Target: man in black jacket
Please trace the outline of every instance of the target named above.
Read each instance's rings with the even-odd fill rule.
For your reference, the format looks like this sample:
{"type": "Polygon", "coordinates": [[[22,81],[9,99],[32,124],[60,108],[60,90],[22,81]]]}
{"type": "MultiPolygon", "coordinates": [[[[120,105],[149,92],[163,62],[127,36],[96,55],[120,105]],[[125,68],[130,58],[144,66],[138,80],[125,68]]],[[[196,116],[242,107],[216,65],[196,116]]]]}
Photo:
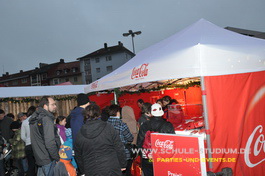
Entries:
{"type": "Polygon", "coordinates": [[[13,131],[10,128],[10,126],[13,121],[12,119],[5,115],[5,113],[1,108],[0,110],[0,131],[2,132],[2,136],[6,139],[5,140],[9,141],[9,139],[11,139],[13,135],[13,131]]]}
{"type": "Polygon", "coordinates": [[[53,170],[56,163],[60,158],[58,152],[61,144],[60,139],[57,133],[57,130],[54,124],[55,116],[52,114],[56,112],[56,104],[53,98],[45,96],[40,101],[38,109],[33,113],[31,118],[29,122],[30,126],[30,131],[32,147],[35,159],[36,159],[36,163],[39,167],[38,171],[38,175],[41,175],[42,172],[46,176],[53,176],[53,170]]]}
{"type": "MultiPolygon", "coordinates": [[[[175,134],[175,131],[173,125],[169,122],[165,121],[162,117],[164,114],[164,112],[160,104],[153,104],[151,107],[151,114],[153,117],[149,118],[151,119],[143,123],[140,127],[137,139],[137,147],[139,148],[143,148],[143,146],[147,131],[153,131],[159,133],[164,133],[175,134]]],[[[146,156],[142,155],[142,169],[144,173],[145,176],[153,176],[153,163],[146,156]]]]}

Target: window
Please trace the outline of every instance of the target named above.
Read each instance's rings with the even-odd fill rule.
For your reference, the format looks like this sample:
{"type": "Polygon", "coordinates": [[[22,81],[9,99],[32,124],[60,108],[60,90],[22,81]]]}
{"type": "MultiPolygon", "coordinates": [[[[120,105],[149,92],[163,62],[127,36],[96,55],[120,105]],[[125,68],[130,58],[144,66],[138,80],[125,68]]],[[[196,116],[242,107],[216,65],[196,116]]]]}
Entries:
{"type": "Polygon", "coordinates": [[[113,70],[112,66],[108,66],[107,65],[106,70],[109,72],[113,70]]]}
{"type": "Polygon", "coordinates": [[[111,61],[112,59],[112,57],[110,56],[106,56],[106,61],[111,61]]]}
{"type": "Polygon", "coordinates": [[[47,73],[43,73],[45,74],[42,74],[42,80],[46,80],[47,78],[47,73]]]}
{"type": "Polygon", "coordinates": [[[33,75],[31,78],[31,84],[35,84],[38,83],[39,79],[38,81],[38,75],[33,75]]]}
{"type": "Polygon", "coordinates": [[[95,62],[98,63],[100,62],[100,58],[95,58],[95,62]]]}
{"type": "Polygon", "coordinates": [[[85,62],[85,66],[90,65],[90,60],[86,60],[85,62]]]}
{"type": "Polygon", "coordinates": [[[60,75],[61,71],[59,70],[57,70],[56,73],[58,75],[60,75]]]}
{"type": "Polygon", "coordinates": [[[74,77],[74,82],[77,82],[78,80],[78,78],[76,77],[74,77]]]}
{"type": "Polygon", "coordinates": [[[23,78],[25,79],[22,79],[22,83],[27,83],[28,79],[27,78],[23,78]]]}
{"type": "Polygon", "coordinates": [[[100,73],[100,68],[96,68],[96,72],[99,73],[100,73]]]}
{"type": "Polygon", "coordinates": [[[91,72],[87,71],[85,71],[86,76],[87,75],[91,75],[91,72]]]}
{"type": "Polygon", "coordinates": [[[16,80],[12,82],[12,85],[18,85],[18,81],[16,80]]]}
{"type": "Polygon", "coordinates": [[[59,84],[59,80],[60,79],[56,78],[54,80],[53,78],[53,83],[54,85],[59,84]]]}
{"type": "Polygon", "coordinates": [[[66,75],[69,71],[69,69],[65,69],[64,72],[66,75]]]}
{"type": "Polygon", "coordinates": [[[77,72],[77,68],[75,67],[73,68],[72,69],[73,74],[74,73],[77,72]]]}

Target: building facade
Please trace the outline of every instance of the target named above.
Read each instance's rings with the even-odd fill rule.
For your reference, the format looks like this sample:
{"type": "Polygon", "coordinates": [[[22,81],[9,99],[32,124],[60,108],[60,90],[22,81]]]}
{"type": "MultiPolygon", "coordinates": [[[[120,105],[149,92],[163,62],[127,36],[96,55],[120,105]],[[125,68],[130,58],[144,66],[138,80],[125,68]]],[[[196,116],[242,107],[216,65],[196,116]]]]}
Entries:
{"type": "Polygon", "coordinates": [[[104,44],[104,48],[102,48],[87,55],[77,59],[78,60],[80,60],[80,67],[82,74],[82,80],[83,84],[88,84],[110,73],[128,61],[133,57],[136,55],[126,48],[125,48],[121,42],[118,42],[118,45],[114,46],[108,47],[106,43],[104,44]]]}
{"type": "Polygon", "coordinates": [[[82,76],[80,70],[80,62],[78,61],[74,61],[76,62],[72,62],[60,64],[58,65],[54,68],[49,71],[49,85],[56,85],[68,82],[70,84],[76,85],[81,84],[82,84],[82,76]]]}
{"type": "Polygon", "coordinates": [[[10,74],[7,72],[0,77],[0,85],[2,85],[8,87],[29,86],[45,86],[61,84],[67,82],[69,82],[69,84],[82,84],[82,77],[80,69],[80,62],[78,61],[66,63],[65,64],[64,59],[60,59],[60,61],[52,64],[40,63],[39,66],[32,70],[26,71],[20,70],[20,73],[10,74]]]}

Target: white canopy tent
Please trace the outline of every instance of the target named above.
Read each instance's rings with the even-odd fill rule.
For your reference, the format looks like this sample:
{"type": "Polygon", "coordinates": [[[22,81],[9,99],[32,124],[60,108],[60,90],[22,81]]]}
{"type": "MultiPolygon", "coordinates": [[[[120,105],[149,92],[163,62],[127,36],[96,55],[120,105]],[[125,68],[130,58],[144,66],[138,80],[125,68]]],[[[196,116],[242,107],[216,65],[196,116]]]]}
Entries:
{"type": "MultiPolygon", "coordinates": [[[[203,19],[202,19],[187,28],[164,40],[138,53],[135,57],[111,73],[92,83],[85,87],[85,93],[129,86],[130,88],[152,82],[161,82],[161,80],[166,80],[186,78],[201,78],[201,82],[202,96],[204,112],[207,147],[211,149],[210,129],[208,115],[208,108],[206,100],[205,77],[211,76],[228,75],[243,73],[249,73],[265,71],[265,40],[242,35],[219,27],[203,19]]],[[[233,166],[236,171],[240,172],[238,167],[233,166]]],[[[210,169],[214,168],[211,162],[209,164],[210,169]]],[[[212,154],[208,153],[209,158],[212,158],[212,154]]],[[[211,107],[211,112],[215,111],[211,107]]],[[[254,171],[260,171],[258,169],[254,171]]],[[[232,137],[230,140],[233,141],[232,137]]]]}
{"type": "Polygon", "coordinates": [[[138,53],[135,57],[111,73],[92,83],[85,87],[85,92],[99,91],[132,85],[141,83],[172,79],[192,77],[222,75],[251,72],[260,71],[265,70],[265,41],[261,39],[246,36],[233,32],[227,30],[217,26],[203,19],[202,19],[172,36],[138,53]]]}
{"type": "Polygon", "coordinates": [[[45,86],[19,87],[1,87],[0,90],[0,98],[13,97],[28,97],[35,96],[54,95],[64,95],[75,94],[84,93],[84,89],[85,85],[63,85],[61,86],[45,86]]]}

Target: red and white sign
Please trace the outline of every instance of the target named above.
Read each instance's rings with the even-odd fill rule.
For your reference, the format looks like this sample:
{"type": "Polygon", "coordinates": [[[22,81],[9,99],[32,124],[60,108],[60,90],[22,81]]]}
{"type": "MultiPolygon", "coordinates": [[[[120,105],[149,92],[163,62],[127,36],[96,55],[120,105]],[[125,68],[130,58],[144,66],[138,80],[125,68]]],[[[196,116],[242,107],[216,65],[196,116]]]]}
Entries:
{"type": "Polygon", "coordinates": [[[143,64],[139,67],[134,67],[132,71],[131,78],[132,79],[137,79],[135,80],[140,79],[141,79],[147,76],[148,74],[148,68],[147,68],[149,64],[148,63],[144,63],[146,64],[143,64]]]}
{"type": "Polygon", "coordinates": [[[181,136],[177,135],[167,134],[152,133],[151,136],[153,160],[154,174],[156,176],[202,176],[206,175],[206,167],[204,151],[204,141],[203,137],[195,136],[181,136]]]}
{"type": "Polygon", "coordinates": [[[91,84],[91,89],[97,89],[98,87],[98,81],[96,81],[91,84]]]}
{"type": "Polygon", "coordinates": [[[236,158],[235,162],[219,162],[213,163],[213,172],[220,172],[222,168],[227,167],[232,168],[234,174],[239,176],[244,175],[256,175],[254,176],[264,175],[265,171],[265,101],[265,71],[260,72],[256,72],[222,76],[217,76],[205,77],[207,97],[210,131],[211,140],[213,149],[219,148],[224,149],[231,149],[230,152],[216,153],[212,154],[214,158],[222,157],[223,158],[236,158]]]}

